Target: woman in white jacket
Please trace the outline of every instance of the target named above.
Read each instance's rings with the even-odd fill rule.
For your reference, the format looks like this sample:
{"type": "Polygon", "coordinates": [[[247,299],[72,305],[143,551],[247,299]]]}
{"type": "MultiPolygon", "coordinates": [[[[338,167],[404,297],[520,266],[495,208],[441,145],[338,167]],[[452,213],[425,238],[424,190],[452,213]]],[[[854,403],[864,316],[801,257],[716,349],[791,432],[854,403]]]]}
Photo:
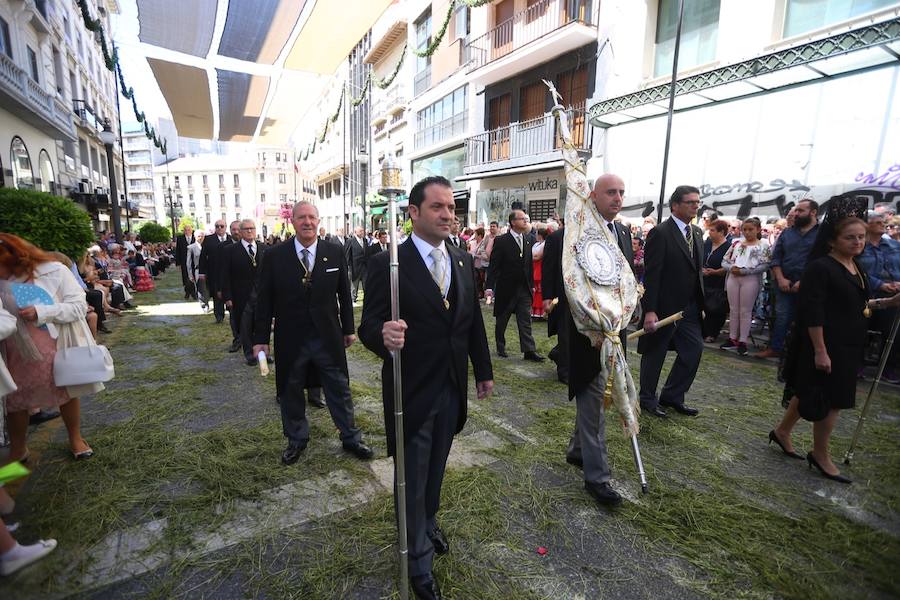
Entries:
{"type": "Polygon", "coordinates": [[[26,438],[30,410],[59,408],[67,429],[72,453],[76,459],[89,458],[94,452],[80,434],[80,396],[103,390],[102,383],[63,387],[55,386],[53,375],[53,364],[57,350],[70,347],[95,345],[85,318],[87,307],[84,292],[68,269],[47,253],[28,242],[12,234],[0,234],[0,279],[37,285],[46,291],[53,300],[53,304],[28,306],[19,309],[17,317],[24,322],[13,336],[3,342],[6,365],[19,389],[6,397],[11,459],[25,461],[28,457],[26,438]]]}
{"type": "MultiPolygon", "coordinates": [[[[13,537],[10,530],[2,519],[0,519],[0,576],[9,575],[48,554],[56,547],[56,540],[41,540],[31,545],[20,545],[13,537]]],[[[0,340],[6,339],[15,333],[17,328],[16,317],[6,311],[0,302],[0,340]]],[[[9,394],[16,391],[16,386],[4,362],[0,357],[0,399],[9,394]]],[[[11,513],[15,503],[0,484],[0,516],[11,513]]]]}

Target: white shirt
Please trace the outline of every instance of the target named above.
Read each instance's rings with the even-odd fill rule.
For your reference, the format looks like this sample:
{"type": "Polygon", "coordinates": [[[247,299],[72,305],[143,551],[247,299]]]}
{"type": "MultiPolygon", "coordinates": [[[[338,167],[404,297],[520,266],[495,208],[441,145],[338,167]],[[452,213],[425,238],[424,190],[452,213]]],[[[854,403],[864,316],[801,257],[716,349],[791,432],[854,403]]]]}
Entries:
{"type": "Polygon", "coordinates": [[[221,236],[217,236],[220,243],[224,243],[226,240],[226,236],[224,235],[219,235],[221,236]]]}
{"type": "MultiPolygon", "coordinates": [[[[672,214],[671,218],[678,226],[682,236],[686,238],[686,233],[685,231],[688,225],[673,215],[672,214]]],[[[691,233],[693,236],[693,232],[691,229],[691,233]]]]}
{"type": "Polygon", "coordinates": [[[414,233],[412,233],[411,238],[423,261],[429,272],[431,273],[434,261],[430,253],[436,248],[440,250],[444,261],[444,279],[442,289],[449,290],[450,285],[451,271],[448,252],[445,246],[445,242],[442,240],[438,246],[433,246],[429,243],[423,240],[414,233]]]}
{"type": "Polygon", "coordinates": [[[249,256],[249,253],[248,248],[252,247],[253,251],[253,255],[255,259],[257,252],[256,243],[255,241],[251,242],[247,242],[247,241],[242,239],[241,242],[243,246],[248,253],[249,256]]]}
{"type": "Polygon", "coordinates": [[[318,239],[317,239],[308,247],[303,246],[295,236],[294,241],[295,250],[299,260],[303,264],[303,258],[302,251],[305,247],[309,254],[308,262],[310,270],[314,269],[315,262],[318,239]]]}

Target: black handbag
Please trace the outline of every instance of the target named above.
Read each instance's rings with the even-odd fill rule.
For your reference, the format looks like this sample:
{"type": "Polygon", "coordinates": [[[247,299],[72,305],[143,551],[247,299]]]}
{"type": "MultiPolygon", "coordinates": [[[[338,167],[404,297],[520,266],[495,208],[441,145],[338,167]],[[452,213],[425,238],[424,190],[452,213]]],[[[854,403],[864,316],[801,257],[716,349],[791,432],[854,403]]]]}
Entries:
{"type": "Polygon", "coordinates": [[[826,392],[828,385],[828,378],[826,374],[820,373],[815,378],[814,384],[808,389],[798,393],[798,412],[803,419],[813,422],[820,421],[826,418],[830,410],[826,392]]]}
{"type": "Polygon", "coordinates": [[[725,289],[717,289],[705,289],[704,298],[704,309],[707,314],[726,314],[729,310],[729,305],[727,297],[727,293],[725,289]]]}

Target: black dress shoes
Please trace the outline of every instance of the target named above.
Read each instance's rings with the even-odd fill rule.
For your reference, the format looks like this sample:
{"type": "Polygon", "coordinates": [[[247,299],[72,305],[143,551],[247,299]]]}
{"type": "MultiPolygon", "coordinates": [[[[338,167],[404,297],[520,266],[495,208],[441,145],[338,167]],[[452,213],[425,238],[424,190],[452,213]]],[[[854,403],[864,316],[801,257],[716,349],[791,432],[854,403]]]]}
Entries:
{"type": "Polygon", "coordinates": [[[97,327],[98,332],[104,333],[107,334],[112,333],[110,329],[109,329],[103,324],[99,324],[97,327]]]}
{"type": "Polygon", "coordinates": [[[547,359],[533,351],[528,351],[530,352],[525,352],[523,356],[524,360],[535,362],[543,362],[547,359]]]}
{"type": "Polygon", "coordinates": [[[434,547],[435,554],[440,555],[446,555],[449,551],[449,544],[444,533],[439,527],[434,527],[436,528],[428,532],[428,536],[434,547]]]}
{"type": "Polygon", "coordinates": [[[566,454],[566,462],[569,464],[577,467],[583,469],[583,458],[579,457],[566,454]]]}
{"type": "Polygon", "coordinates": [[[216,318],[215,320],[215,324],[221,324],[223,322],[223,318],[216,318]]]}
{"type": "Polygon", "coordinates": [[[231,345],[228,349],[229,354],[230,353],[234,353],[241,349],[241,345],[240,342],[235,342],[231,344],[231,345]]]}
{"type": "Polygon", "coordinates": [[[699,413],[699,409],[691,408],[683,404],[665,403],[660,402],[665,406],[672,409],[681,414],[688,416],[697,416],[699,413]]]}
{"type": "Polygon", "coordinates": [[[505,350],[506,349],[498,349],[497,351],[497,355],[500,357],[504,358],[508,358],[509,355],[508,354],[505,350]]]}
{"type": "Polygon", "coordinates": [[[439,587],[433,573],[424,575],[410,577],[410,585],[417,600],[440,600],[442,597],[439,587]]]}
{"type": "Polygon", "coordinates": [[[308,393],[308,403],[312,406],[322,409],[322,408],[326,408],[326,404],[321,395],[321,394],[317,395],[313,395],[308,393]]]}
{"type": "Polygon", "coordinates": [[[60,417],[61,412],[57,411],[50,411],[42,409],[42,410],[29,416],[29,425],[37,425],[60,417]]]}
{"type": "Polygon", "coordinates": [[[606,506],[619,506],[622,502],[622,498],[611,486],[608,482],[599,483],[585,482],[584,487],[595,500],[600,504],[606,506]]]}
{"type": "Polygon", "coordinates": [[[258,359],[255,357],[251,357],[246,359],[246,364],[249,366],[256,366],[258,363],[258,359]]]}
{"type": "Polygon", "coordinates": [[[274,357],[271,356],[267,356],[267,363],[270,364],[274,364],[275,360],[274,357]]]}
{"type": "Polygon", "coordinates": [[[668,416],[666,412],[658,406],[651,409],[652,408],[641,407],[642,414],[643,413],[649,414],[661,418],[667,418],[668,416]]]}
{"type": "Polygon", "coordinates": [[[282,463],[286,465],[291,465],[296,463],[307,444],[305,443],[299,445],[289,444],[282,454],[282,463]]]}
{"type": "Polygon", "coordinates": [[[374,453],[372,449],[362,442],[358,442],[354,444],[343,444],[343,449],[360,459],[365,460],[371,459],[374,455],[374,453]]]}

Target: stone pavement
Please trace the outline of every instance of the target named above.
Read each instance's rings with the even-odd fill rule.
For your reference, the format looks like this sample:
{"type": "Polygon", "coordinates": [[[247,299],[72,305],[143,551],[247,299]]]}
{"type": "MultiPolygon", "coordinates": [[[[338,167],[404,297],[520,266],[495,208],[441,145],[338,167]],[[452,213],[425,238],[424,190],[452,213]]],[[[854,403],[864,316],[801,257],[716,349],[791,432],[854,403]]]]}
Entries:
{"type": "MultiPolygon", "coordinates": [[[[537,366],[521,361],[512,346],[510,359],[495,358],[496,391],[488,401],[470,400],[470,421],[455,442],[442,500],[441,523],[451,541],[451,553],[435,562],[447,598],[735,598],[898,597],[900,588],[889,558],[900,555],[898,516],[900,395],[894,387],[879,392],[853,465],[843,470],[856,481],[851,487],[829,482],[766,447],[766,433],[780,416],[780,392],[772,366],[708,348],[691,397],[701,416],[642,421],[641,445],[652,491],[641,496],[627,440],[610,414],[607,430],[615,484],[627,501],[618,511],[600,510],[583,491],[580,473],[563,460],[575,412],[549,363],[537,366]]],[[[30,437],[34,474],[14,487],[22,541],[56,536],[61,545],[52,558],[0,583],[0,598],[396,598],[391,462],[386,458],[377,360],[357,343],[348,353],[358,421],[379,458],[364,464],[344,454],[326,411],[309,408],[313,440],[299,463],[287,468],[278,463],[283,444],[272,377],[264,378],[225,349],[231,334],[193,303],[180,302],[177,273],[167,273],[155,292],[138,295],[139,310],[119,319],[105,338],[116,360],[117,377],[104,392],[84,401],[84,433],[97,452],[93,460],[75,463],[68,458],[60,422],[42,425],[30,437]]],[[[833,445],[835,457],[845,450],[859,411],[842,415],[833,445]]],[[[800,425],[795,443],[803,450],[811,446],[810,426],[800,425]]],[[[554,345],[536,324],[541,352],[554,345]]],[[[490,309],[484,309],[489,332],[494,330],[490,309]]]]}

